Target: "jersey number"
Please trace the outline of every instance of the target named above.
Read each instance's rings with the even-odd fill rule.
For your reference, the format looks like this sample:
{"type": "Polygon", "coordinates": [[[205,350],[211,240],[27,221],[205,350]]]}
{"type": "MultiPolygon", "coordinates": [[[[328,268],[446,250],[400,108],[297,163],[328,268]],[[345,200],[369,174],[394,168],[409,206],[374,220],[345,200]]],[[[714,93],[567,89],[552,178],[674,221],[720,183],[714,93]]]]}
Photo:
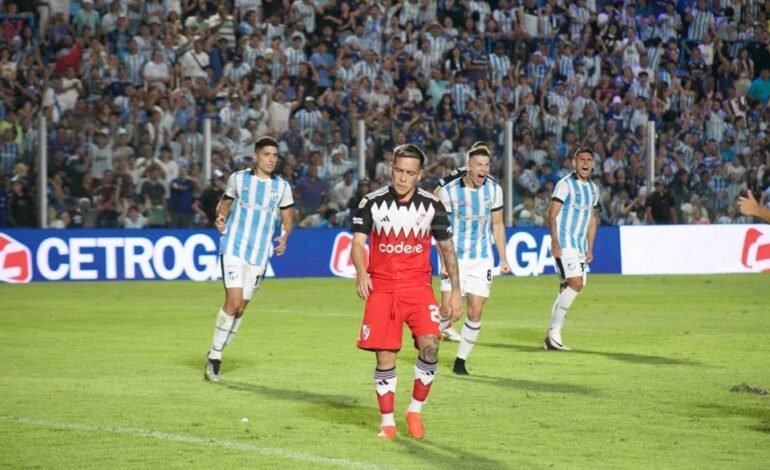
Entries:
{"type": "Polygon", "coordinates": [[[487,270],[487,279],[490,283],[492,280],[492,270],[490,269],[491,270],[487,270]]]}

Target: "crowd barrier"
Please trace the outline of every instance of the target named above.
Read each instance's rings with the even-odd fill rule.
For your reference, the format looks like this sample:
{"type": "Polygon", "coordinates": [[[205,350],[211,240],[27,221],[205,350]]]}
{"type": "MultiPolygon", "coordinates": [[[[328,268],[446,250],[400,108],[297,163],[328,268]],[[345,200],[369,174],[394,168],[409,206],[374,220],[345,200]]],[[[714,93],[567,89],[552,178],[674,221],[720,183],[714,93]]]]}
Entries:
{"type": "MultiPolygon", "coordinates": [[[[21,283],[38,281],[151,280],[214,280],[222,277],[218,254],[218,234],[212,230],[159,230],[0,230],[0,282],[21,283]]],[[[682,226],[599,227],[595,247],[595,259],[589,266],[592,273],[650,274],[727,273],[770,271],[770,225],[695,225],[682,226]]],[[[290,238],[287,253],[272,257],[266,274],[271,277],[355,277],[355,271],[350,257],[351,233],[345,230],[297,229],[290,238]]],[[[540,228],[511,228],[506,231],[508,259],[515,277],[555,273],[555,262],[550,251],[550,237],[547,230],[540,228]]],[[[437,274],[439,268],[435,248],[431,254],[437,274]]]]}

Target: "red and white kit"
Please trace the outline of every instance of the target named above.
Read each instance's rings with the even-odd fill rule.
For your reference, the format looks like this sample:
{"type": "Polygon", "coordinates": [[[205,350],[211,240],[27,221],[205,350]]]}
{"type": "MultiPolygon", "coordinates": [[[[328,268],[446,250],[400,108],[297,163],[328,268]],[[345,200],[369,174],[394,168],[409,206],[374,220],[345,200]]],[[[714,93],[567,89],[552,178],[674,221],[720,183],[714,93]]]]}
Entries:
{"type": "Polygon", "coordinates": [[[371,277],[373,288],[367,300],[358,342],[358,348],[370,350],[397,350],[401,349],[403,323],[407,324],[414,336],[434,335],[439,337],[439,308],[431,284],[432,267],[430,260],[431,238],[441,241],[451,238],[448,216],[445,208],[438,198],[426,191],[417,189],[409,201],[399,202],[391,187],[385,187],[366,196],[361,202],[353,220],[353,232],[366,233],[369,237],[369,260],[368,271],[371,277]]]}

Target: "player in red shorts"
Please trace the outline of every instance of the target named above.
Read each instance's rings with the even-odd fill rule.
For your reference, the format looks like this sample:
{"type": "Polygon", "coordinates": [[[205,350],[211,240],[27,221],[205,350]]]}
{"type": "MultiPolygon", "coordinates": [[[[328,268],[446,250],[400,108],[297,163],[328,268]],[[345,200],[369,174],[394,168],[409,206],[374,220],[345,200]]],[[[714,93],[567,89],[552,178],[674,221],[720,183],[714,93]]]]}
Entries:
{"type": "Polygon", "coordinates": [[[359,348],[376,352],[375,387],[382,418],[379,438],[393,439],[397,433],[393,414],[396,385],[396,358],[401,347],[404,322],[409,326],[419,353],[414,370],[414,385],[411,402],[405,416],[409,435],[420,440],[424,435],[421,410],[436,373],[440,333],[439,322],[442,315],[458,319],[462,311],[457,260],[445,207],[436,196],[417,187],[425,160],[424,152],[417,145],[405,144],[395,148],[391,166],[392,184],[369,194],[361,200],[352,223],[353,237],[352,258],[357,274],[356,282],[359,297],[366,300],[365,312],[357,344],[359,348]],[[452,291],[440,309],[432,288],[430,254],[431,238],[435,238],[451,282],[452,291]],[[368,238],[370,249],[368,269],[365,248],[368,238]]]}

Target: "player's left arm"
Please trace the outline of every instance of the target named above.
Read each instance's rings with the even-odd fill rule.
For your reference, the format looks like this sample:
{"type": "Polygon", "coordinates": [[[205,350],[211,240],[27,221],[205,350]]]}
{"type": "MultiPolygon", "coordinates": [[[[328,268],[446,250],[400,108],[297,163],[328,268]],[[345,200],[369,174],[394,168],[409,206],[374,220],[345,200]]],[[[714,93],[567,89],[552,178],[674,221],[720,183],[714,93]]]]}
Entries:
{"type": "Polygon", "coordinates": [[[502,189],[498,186],[496,186],[495,204],[494,205],[491,212],[492,222],[493,238],[498,254],[500,262],[500,274],[506,274],[510,272],[510,266],[507,259],[505,227],[503,217],[503,206],[502,189]]]}
{"type": "Polygon", "coordinates": [[[279,256],[285,252],[288,238],[292,231],[293,227],[293,221],[294,212],[293,208],[294,204],[291,187],[286,183],[283,195],[279,205],[281,212],[281,222],[282,220],[281,234],[273,240],[278,243],[277,244],[274,249],[274,253],[279,256]]]}
{"type": "Polygon", "coordinates": [[[510,272],[510,266],[507,259],[506,248],[506,242],[505,227],[503,217],[503,211],[501,209],[492,211],[492,219],[493,237],[500,261],[500,274],[506,274],[510,272]]]}
{"type": "Polygon", "coordinates": [[[438,251],[444,263],[444,268],[450,281],[451,287],[451,292],[450,296],[442,297],[442,302],[440,315],[445,318],[449,316],[453,322],[459,319],[462,313],[462,301],[459,277],[459,268],[448,215],[443,203],[438,200],[435,204],[436,210],[431,227],[433,236],[436,240],[438,251]]]}
{"type": "Polygon", "coordinates": [[[594,259],[593,250],[595,237],[597,232],[597,228],[599,224],[599,208],[594,208],[588,225],[587,232],[587,243],[586,262],[589,263],[594,259]]]}

